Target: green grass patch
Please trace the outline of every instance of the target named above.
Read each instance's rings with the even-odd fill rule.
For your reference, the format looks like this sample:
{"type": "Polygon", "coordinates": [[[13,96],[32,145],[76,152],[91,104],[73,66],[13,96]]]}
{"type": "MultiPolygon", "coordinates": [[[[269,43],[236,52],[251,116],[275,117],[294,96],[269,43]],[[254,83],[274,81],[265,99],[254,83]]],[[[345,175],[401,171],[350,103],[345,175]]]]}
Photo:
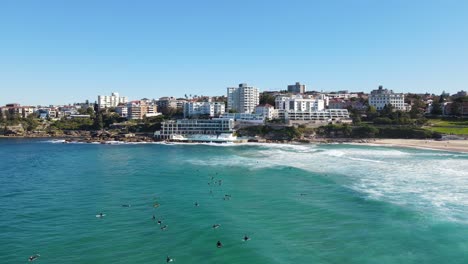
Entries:
{"type": "Polygon", "coordinates": [[[436,127],[443,127],[460,126],[464,126],[468,127],[468,120],[466,119],[429,119],[428,122],[428,124],[436,127]]]}
{"type": "Polygon", "coordinates": [[[468,135],[468,127],[449,127],[436,126],[432,127],[426,127],[426,129],[444,134],[464,135],[468,135]]]}

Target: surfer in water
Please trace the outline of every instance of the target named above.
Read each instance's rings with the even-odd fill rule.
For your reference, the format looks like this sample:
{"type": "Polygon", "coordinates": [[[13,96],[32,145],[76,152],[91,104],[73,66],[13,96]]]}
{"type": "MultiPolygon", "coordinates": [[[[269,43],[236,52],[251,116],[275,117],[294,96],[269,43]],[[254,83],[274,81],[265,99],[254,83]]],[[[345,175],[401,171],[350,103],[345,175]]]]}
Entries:
{"type": "Polygon", "coordinates": [[[173,259],[168,256],[167,255],[166,262],[168,263],[173,261],[173,259]]]}
{"type": "Polygon", "coordinates": [[[36,260],[36,259],[40,257],[40,255],[39,254],[35,254],[31,256],[30,256],[28,260],[31,262],[36,260]]]}
{"type": "Polygon", "coordinates": [[[159,218],[157,222],[159,226],[160,224],[161,226],[162,222],[159,218]]]}
{"type": "Polygon", "coordinates": [[[221,242],[222,241],[217,241],[217,245],[216,243],[217,248],[222,248],[223,246],[221,242]]]}
{"type": "Polygon", "coordinates": [[[197,208],[200,204],[198,202],[195,202],[194,204],[197,208]]]}
{"type": "Polygon", "coordinates": [[[220,227],[220,224],[215,224],[211,227],[214,229],[216,229],[220,227]]]}
{"type": "Polygon", "coordinates": [[[167,225],[163,225],[165,226],[161,227],[161,231],[162,229],[163,231],[167,229],[168,226],[167,225]]]}
{"type": "Polygon", "coordinates": [[[243,241],[247,241],[251,239],[246,235],[244,235],[243,241]]]}
{"type": "Polygon", "coordinates": [[[152,220],[155,220],[156,218],[154,214],[152,217],[152,220]]]}

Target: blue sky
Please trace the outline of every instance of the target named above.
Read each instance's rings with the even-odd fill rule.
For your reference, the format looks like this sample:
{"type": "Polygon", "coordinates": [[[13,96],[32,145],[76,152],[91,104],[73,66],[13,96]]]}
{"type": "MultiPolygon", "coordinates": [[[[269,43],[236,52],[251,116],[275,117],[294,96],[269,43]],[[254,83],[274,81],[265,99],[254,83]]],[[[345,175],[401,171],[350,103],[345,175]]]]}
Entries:
{"type": "Polygon", "coordinates": [[[265,90],[285,89],[286,85],[299,81],[308,85],[308,90],[334,90],[369,91],[381,84],[396,91],[425,92],[439,93],[444,90],[452,93],[468,87],[468,1],[370,0],[270,1],[173,0],[169,1],[147,0],[82,0],[78,1],[26,0],[1,0],[0,5],[0,104],[15,102],[23,104],[61,104],[96,99],[97,94],[109,94],[116,91],[133,99],[154,98],[170,95],[181,96],[185,94],[212,95],[224,95],[227,87],[246,82],[265,90]]]}

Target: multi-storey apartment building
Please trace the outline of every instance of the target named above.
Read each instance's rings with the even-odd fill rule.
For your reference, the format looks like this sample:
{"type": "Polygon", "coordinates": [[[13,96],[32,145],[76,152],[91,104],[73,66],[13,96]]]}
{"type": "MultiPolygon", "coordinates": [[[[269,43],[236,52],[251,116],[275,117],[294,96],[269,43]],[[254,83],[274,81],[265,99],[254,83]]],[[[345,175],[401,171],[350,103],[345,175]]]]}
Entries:
{"type": "Polygon", "coordinates": [[[228,87],[227,92],[228,110],[232,110],[241,113],[252,113],[255,111],[255,107],[259,104],[259,90],[256,88],[248,85],[244,83],[240,84],[239,83],[239,87],[228,87]]]}
{"type": "Polygon", "coordinates": [[[391,90],[385,89],[381,86],[378,86],[380,87],[376,90],[371,91],[370,95],[369,96],[369,105],[372,106],[376,107],[377,110],[381,110],[387,105],[391,104],[396,110],[400,110],[404,111],[408,109],[405,105],[404,98],[404,94],[402,93],[395,93],[391,90]]]}
{"type": "Polygon", "coordinates": [[[300,93],[302,94],[306,92],[306,86],[302,84],[299,83],[301,82],[297,82],[293,85],[288,85],[287,87],[287,91],[293,93],[300,93]]]}
{"type": "Polygon", "coordinates": [[[185,118],[204,115],[207,115],[211,117],[217,116],[221,115],[225,113],[225,104],[222,102],[186,102],[185,101],[183,111],[184,109],[184,116],[185,118]]]}
{"type": "Polygon", "coordinates": [[[106,96],[98,95],[98,105],[99,109],[103,109],[107,108],[116,107],[120,104],[125,104],[128,102],[128,98],[126,97],[120,96],[119,93],[114,92],[110,95],[112,96],[106,96]]]}
{"type": "Polygon", "coordinates": [[[288,96],[290,97],[280,96],[276,97],[275,101],[276,109],[287,111],[297,111],[302,112],[309,111],[322,111],[325,107],[325,102],[323,99],[313,98],[304,98],[300,95],[288,96]]]}

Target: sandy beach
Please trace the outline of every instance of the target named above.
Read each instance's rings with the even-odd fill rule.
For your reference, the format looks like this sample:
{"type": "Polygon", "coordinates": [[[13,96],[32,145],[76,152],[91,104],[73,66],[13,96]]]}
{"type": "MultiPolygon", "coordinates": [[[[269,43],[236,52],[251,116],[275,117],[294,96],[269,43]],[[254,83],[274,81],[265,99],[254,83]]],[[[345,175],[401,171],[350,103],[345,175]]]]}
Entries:
{"type": "Polygon", "coordinates": [[[445,140],[441,141],[431,140],[404,139],[403,139],[377,139],[373,141],[368,142],[372,144],[391,146],[406,147],[419,148],[434,149],[448,151],[461,152],[468,153],[468,140],[445,140]]]}

